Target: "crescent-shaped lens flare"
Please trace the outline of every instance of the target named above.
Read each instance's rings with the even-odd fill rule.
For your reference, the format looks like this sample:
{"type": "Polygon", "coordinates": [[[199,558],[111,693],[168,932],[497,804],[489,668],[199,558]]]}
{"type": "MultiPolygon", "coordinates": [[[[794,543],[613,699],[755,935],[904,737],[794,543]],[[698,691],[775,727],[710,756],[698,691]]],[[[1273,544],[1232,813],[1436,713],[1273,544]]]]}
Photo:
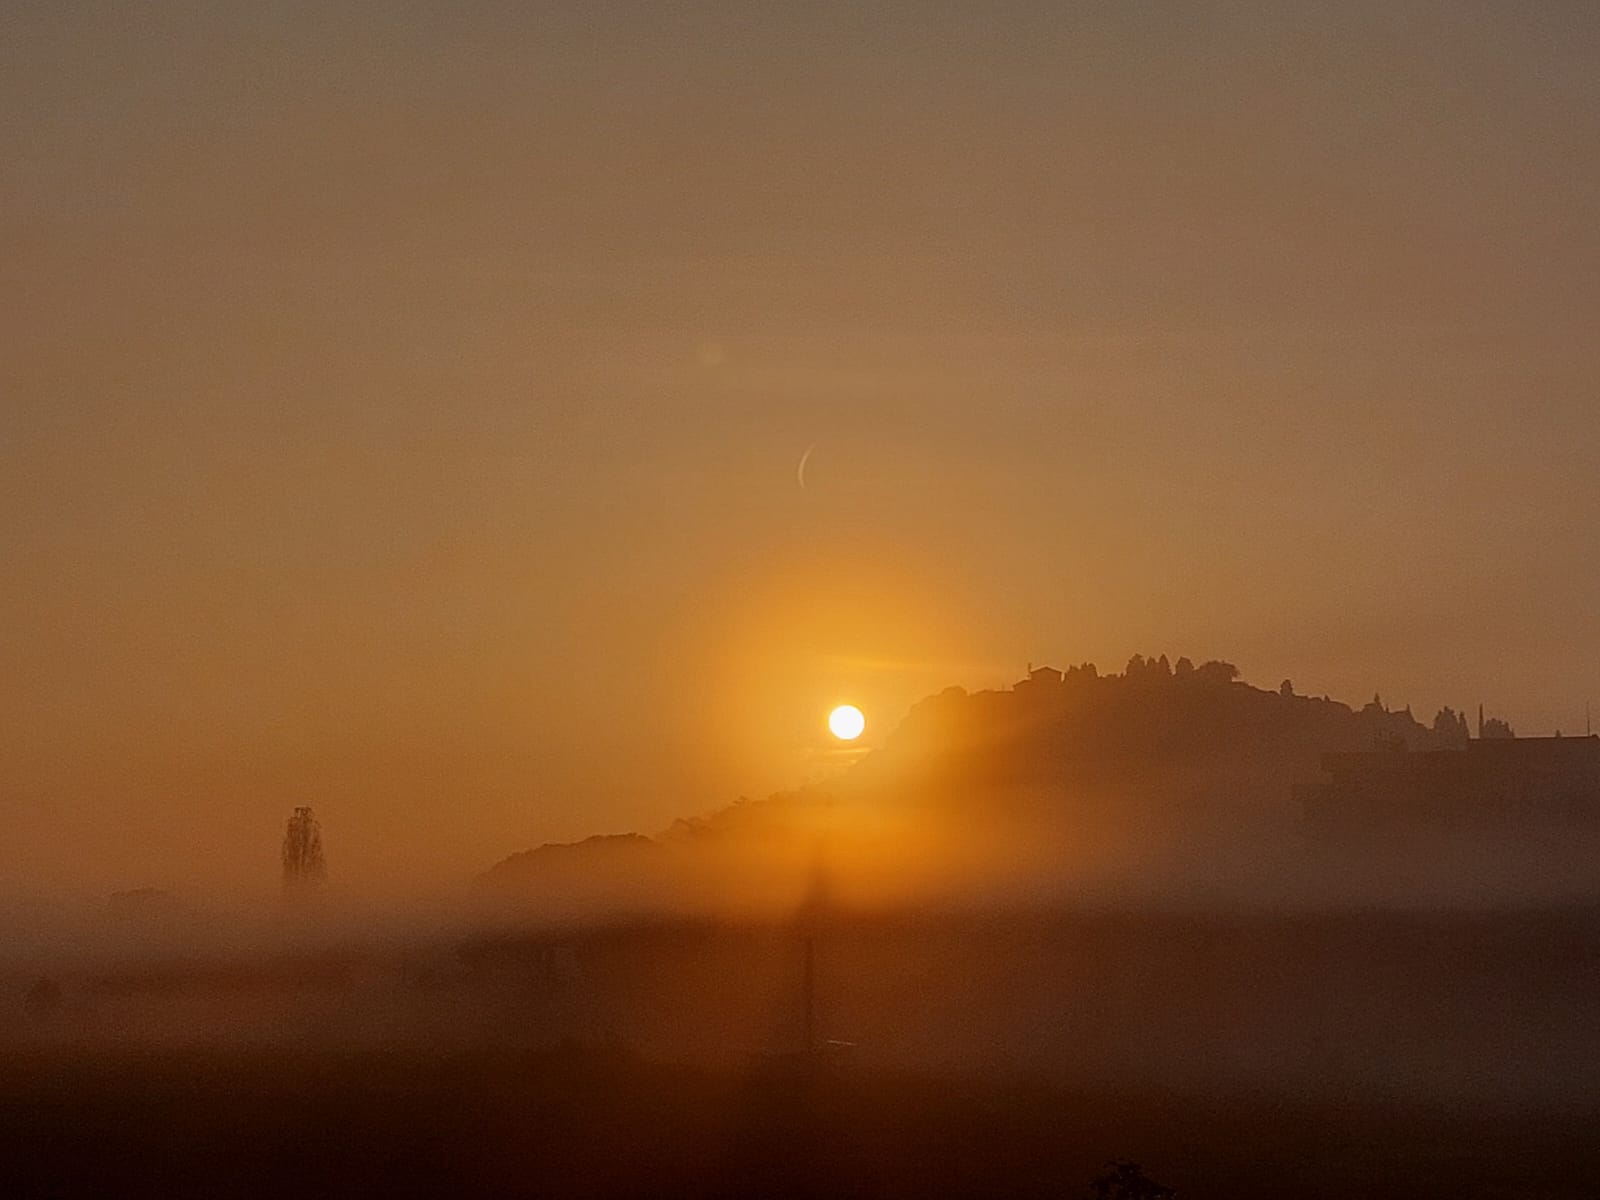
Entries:
{"type": "Polygon", "coordinates": [[[806,490],[805,471],[809,458],[816,447],[816,443],[814,441],[802,454],[797,467],[797,482],[802,490],[806,490]]]}

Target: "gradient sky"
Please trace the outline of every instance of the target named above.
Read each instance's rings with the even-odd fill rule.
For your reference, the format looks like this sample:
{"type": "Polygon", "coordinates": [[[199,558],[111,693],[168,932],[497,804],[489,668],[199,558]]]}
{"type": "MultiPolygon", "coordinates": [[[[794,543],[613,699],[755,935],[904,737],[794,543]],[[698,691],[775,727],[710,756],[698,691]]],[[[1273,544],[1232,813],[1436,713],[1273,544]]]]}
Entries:
{"type": "Polygon", "coordinates": [[[1586,697],[1600,705],[1600,413],[1600,9],[1591,3],[847,4],[113,3],[15,0],[0,7],[0,722],[0,890],[273,883],[283,820],[301,802],[322,814],[333,875],[364,885],[446,882],[540,841],[661,825],[830,770],[821,719],[842,698],[867,709],[870,742],[924,693],[1006,684],[1032,660],[1120,666],[1132,652],[1230,658],[1255,683],[1432,711],[1486,702],[1525,732],[1580,731],[1586,697]]]}

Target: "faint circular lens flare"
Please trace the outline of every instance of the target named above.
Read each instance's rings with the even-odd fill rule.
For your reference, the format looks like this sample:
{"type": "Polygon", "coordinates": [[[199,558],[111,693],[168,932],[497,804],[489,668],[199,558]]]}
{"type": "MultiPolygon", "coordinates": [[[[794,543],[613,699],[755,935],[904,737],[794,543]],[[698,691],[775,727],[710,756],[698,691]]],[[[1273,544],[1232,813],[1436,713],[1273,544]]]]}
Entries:
{"type": "Polygon", "coordinates": [[[861,735],[865,726],[865,719],[861,710],[853,705],[840,705],[832,710],[828,717],[828,727],[834,736],[843,741],[853,741],[861,735]]]}

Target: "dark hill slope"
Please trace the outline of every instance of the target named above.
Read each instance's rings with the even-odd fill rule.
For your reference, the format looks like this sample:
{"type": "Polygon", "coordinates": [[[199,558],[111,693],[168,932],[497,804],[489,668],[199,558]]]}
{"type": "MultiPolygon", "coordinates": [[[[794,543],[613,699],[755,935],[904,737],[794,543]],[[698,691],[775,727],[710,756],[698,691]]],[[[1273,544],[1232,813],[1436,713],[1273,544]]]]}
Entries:
{"type": "Polygon", "coordinates": [[[1122,674],[1102,675],[1089,663],[1062,673],[1043,667],[1009,690],[969,693],[955,687],[918,703],[883,745],[833,780],[679,821],[655,840],[624,834],[514,854],[486,874],[485,881],[552,894],[619,894],[640,902],[689,889],[701,897],[744,892],[802,873],[824,839],[839,873],[885,874],[892,859],[922,880],[960,878],[964,888],[981,887],[987,875],[1125,875],[1220,870],[1292,855],[1299,832],[1293,785],[1317,779],[1322,752],[1392,746],[1434,750],[1465,742],[1465,722],[1447,708],[1430,727],[1376,700],[1357,711],[1337,701],[1248,686],[1229,663],[1192,664],[1135,656],[1122,674]]]}

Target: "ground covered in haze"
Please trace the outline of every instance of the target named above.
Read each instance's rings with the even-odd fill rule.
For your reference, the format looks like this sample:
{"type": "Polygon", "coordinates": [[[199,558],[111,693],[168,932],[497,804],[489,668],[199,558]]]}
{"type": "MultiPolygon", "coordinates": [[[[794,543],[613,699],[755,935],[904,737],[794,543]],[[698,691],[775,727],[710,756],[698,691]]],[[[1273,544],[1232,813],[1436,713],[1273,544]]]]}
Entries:
{"type": "Polygon", "coordinates": [[[1600,914],[1575,909],[1439,914],[1054,912],[863,918],[771,927],[697,923],[482,931],[424,944],[382,942],[218,958],[85,964],[40,983],[5,979],[16,1008],[0,1039],[0,1196],[1077,1196],[1109,1159],[1132,1159],[1183,1197],[1594,1197],[1600,1178],[1600,1092],[1591,1069],[1600,1045],[1600,914]],[[809,1010],[815,1052],[802,1052],[809,1010]]]}

